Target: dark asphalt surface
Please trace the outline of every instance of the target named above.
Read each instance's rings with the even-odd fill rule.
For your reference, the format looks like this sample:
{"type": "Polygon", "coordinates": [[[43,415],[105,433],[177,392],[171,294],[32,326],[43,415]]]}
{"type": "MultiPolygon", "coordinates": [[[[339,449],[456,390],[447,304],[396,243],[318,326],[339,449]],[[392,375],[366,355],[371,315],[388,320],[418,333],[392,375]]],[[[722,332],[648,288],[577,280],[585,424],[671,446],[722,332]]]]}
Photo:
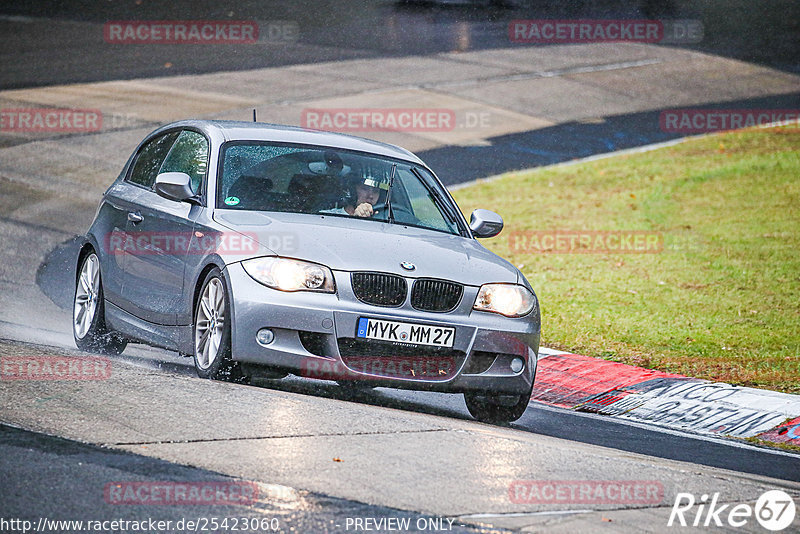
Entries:
{"type": "MultiPolygon", "coordinates": [[[[518,0],[511,2],[480,2],[457,5],[428,2],[377,1],[365,5],[358,2],[283,3],[247,1],[228,3],[183,0],[166,3],[128,1],[103,3],[69,0],[49,5],[10,0],[0,5],[0,89],[249,69],[357,58],[401,56],[536,45],[515,44],[509,41],[508,22],[518,19],[627,19],[700,20],[705,32],[701,42],[673,45],[764,65],[790,72],[800,72],[800,2],[780,0],[759,7],[741,0],[727,0],[701,5],[692,1],[612,0],[597,3],[518,0]],[[250,45],[113,45],[103,41],[103,24],[110,21],[181,20],[255,20],[264,25],[280,20],[298,27],[297,40],[250,45]]],[[[662,110],[609,116],[599,108],[597,123],[569,122],[550,127],[492,138],[486,146],[448,146],[417,153],[449,185],[487,176],[678,138],[682,135],[662,131],[658,118],[661,111],[673,108],[671,102],[664,102],[662,110]]],[[[714,103],[713,94],[701,108],[794,109],[800,107],[800,90],[794,93],[774,97],[714,103]]]]}
{"type": "MultiPolygon", "coordinates": [[[[183,0],[159,4],[130,0],[115,2],[64,1],[56,4],[6,0],[0,7],[0,89],[247,69],[365,57],[380,57],[508,47],[508,22],[513,19],[578,18],[649,18],[701,20],[705,30],[704,41],[686,47],[800,74],[800,2],[780,0],[763,4],[734,0],[706,3],[673,0],[583,2],[519,1],[490,6],[459,6],[383,1],[366,5],[358,2],[279,3],[250,1],[233,4],[183,0]],[[177,19],[293,21],[301,30],[297,42],[239,46],[107,45],[102,38],[103,23],[113,20],[173,20],[177,19]]],[[[225,479],[222,475],[16,429],[0,425],[0,518],[106,519],[150,517],[167,520],[242,516],[242,508],[206,506],[115,506],[103,501],[102,487],[109,481],[152,480],[201,481],[225,479]]],[[[598,124],[572,123],[492,139],[490,146],[442,148],[418,153],[449,184],[523,168],[527,168],[672,139],[658,128],[658,111],[610,117],[598,124]]],[[[532,404],[514,429],[658,457],[796,481],[800,480],[798,457],[629,425],[591,414],[581,414],[532,404]]],[[[301,492],[293,504],[267,499],[244,511],[244,516],[278,517],[282,527],[300,532],[341,531],[343,517],[410,517],[413,525],[419,515],[301,492]]],[[[355,401],[458,418],[469,418],[460,396],[379,389],[349,397],[355,401]]],[[[62,279],[73,279],[65,266],[73,256],[68,246],[55,251],[39,271],[39,286],[56,302],[72,297],[62,279]]],[[[267,382],[263,386],[322,397],[349,398],[337,385],[294,379],[267,382]]],[[[728,108],[798,108],[800,92],[780,97],[723,104],[728,108]]]]}
{"type": "Polygon", "coordinates": [[[452,3],[388,1],[261,2],[254,0],[231,2],[180,0],[172,2],[133,1],[97,2],[82,0],[38,3],[21,0],[7,0],[0,5],[0,88],[10,88],[248,69],[364,57],[398,56],[521,46],[547,46],[510,43],[508,31],[509,22],[518,19],[624,19],[697,20],[703,24],[704,36],[699,43],[680,44],[687,48],[773,67],[790,72],[800,72],[800,3],[793,0],[776,0],[760,3],[732,0],[702,3],[685,0],[607,0],[602,2],[517,0],[452,3]],[[135,45],[106,44],[103,39],[103,24],[110,21],[183,20],[227,20],[288,21],[297,26],[298,36],[283,42],[275,37],[265,45],[135,45]]]}
{"type": "MultiPolygon", "coordinates": [[[[658,111],[607,117],[599,123],[571,123],[495,138],[488,146],[444,147],[418,153],[449,185],[511,170],[538,166],[678,138],[659,129],[658,111]]],[[[452,44],[441,39],[450,24],[465,20],[470,32],[477,32],[483,37],[469,42],[472,48],[508,46],[507,35],[493,31],[513,18],[530,17],[531,7],[518,3],[516,7],[449,7],[380,2],[368,7],[360,18],[361,33],[340,30],[332,43],[331,32],[304,32],[300,43],[317,47],[313,61],[328,60],[331,49],[342,58],[349,54],[386,55],[421,52],[420,46],[429,52],[450,50],[452,44]],[[402,34],[405,38],[389,48],[384,39],[375,38],[374,28],[402,13],[410,29],[402,34]],[[428,36],[420,42],[418,36],[428,36]]],[[[755,449],[641,428],[595,416],[554,409],[532,407],[514,427],[523,430],[617,449],[791,480],[800,480],[797,457],[769,454],[755,449]]],[[[461,396],[381,390],[359,394],[355,400],[454,417],[467,417],[461,396]]],[[[50,14],[61,19],[98,22],[139,18],[175,19],[185,13],[180,2],[157,8],[124,4],[96,7],[90,13],[79,10],[80,2],[67,2],[50,14]]],[[[69,240],[47,257],[37,272],[37,284],[51,300],[67,310],[70,306],[75,253],[73,240],[69,240]]],[[[574,4],[541,4],[536,18],[579,17],[666,17],[664,4],[658,14],[646,3],[611,2],[591,7],[574,4]]],[[[341,388],[300,379],[269,382],[269,386],[312,395],[342,397],[341,388]]],[[[800,92],[794,94],[719,104],[727,108],[794,108],[800,106],[800,92]]],[[[268,17],[259,5],[243,3],[229,17],[271,19],[306,17],[308,13],[275,11],[268,17]]],[[[757,60],[760,53],[753,42],[740,40],[736,48],[728,39],[724,47],[732,55],[757,60]]],[[[301,56],[284,57],[279,54],[263,56],[241,68],[305,61],[301,56]]],[[[223,66],[214,62],[225,56],[210,54],[198,59],[202,64],[186,64],[189,72],[215,71],[223,66]]],[[[131,77],[153,74],[146,62],[153,60],[152,51],[129,64],[131,77]]],[[[9,2],[0,11],[38,16],[41,12],[25,3],[9,2]]],[[[668,8],[673,17],[702,16],[687,3],[675,2],[668,8]]],[[[793,46],[782,40],[762,62],[779,66],[785,58],[780,50],[793,46]]],[[[770,38],[793,31],[792,23],[785,20],[775,27],[770,38]]],[[[210,17],[225,18],[226,14],[202,4],[195,13],[205,13],[210,17]]],[[[327,29],[331,30],[346,21],[341,17],[328,17],[327,29]]],[[[98,70],[90,75],[99,78],[120,74],[98,70]]],[[[702,46],[723,47],[722,43],[707,39],[702,46]]],[[[333,7],[322,4],[315,13],[320,14],[333,7]]],[[[181,47],[168,47],[172,53],[181,53],[181,47]]],[[[736,2],[728,2],[729,9],[736,9],[736,2]]],[[[306,20],[319,22],[316,16],[306,20]]]]}
{"type": "MultiPolygon", "coordinates": [[[[51,528],[39,532],[80,532],[75,528],[55,527],[51,521],[126,521],[171,521],[157,532],[184,532],[193,530],[176,526],[192,520],[206,526],[208,521],[263,521],[283,532],[348,532],[347,521],[359,518],[409,520],[411,532],[422,531],[413,527],[447,519],[381,506],[377,506],[279,486],[258,485],[258,496],[252,503],[237,506],[217,504],[123,505],[109,502],[104,491],[108,484],[154,483],[165,484],[249,483],[206,470],[178,465],[152,458],[27,431],[0,424],[0,532],[13,532],[2,520],[28,521],[34,526],[43,518],[51,528]]],[[[681,433],[670,433],[631,425],[592,414],[582,414],[532,403],[523,417],[510,426],[516,430],[661,458],[689,462],[699,474],[708,466],[792,481],[800,481],[800,460],[796,457],[718,440],[708,440],[681,433]]],[[[460,419],[470,419],[460,395],[402,391],[380,388],[353,394],[333,383],[289,377],[283,380],[261,380],[254,386],[325,398],[330,398],[460,419]]],[[[144,361],[130,355],[121,356],[126,360],[155,367],[166,373],[195,374],[187,360],[177,363],[174,355],[163,353],[164,364],[144,361]]],[[[505,532],[454,523],[451,532],[505,532]]],[[[272,532],[271,527],[247,532],[272,532]]],[[[210,532],[230,532],[234,530],[214,529],[210,532]]]]}
{"type": "MultiPolygon", "coordinates": [[[[681,461],[792,481],[800,481],[800,455],[779,454],[765,448],[743,447],[733,440],[705,439],[680,432],[668,433],[656,428],[629,424],[596,414],[580,413],[531,402],[525,414],[510,426],[517,430],[672,460],[681,461]]],[[[264,381],[258,385],[299,393],[342,399],[442,416],[471,419],[465,408],[462,396],[442,393],[404,391],[382,388],[351,394],[332,383],[319,383],[311,380],[292,377],[281,380],[264,381]]]]}
{"type": "MultiPolygon", "coordinates": [[[[512,171],[565,162],[575,159],[677,139],[685,136],[664,132],[659,125],[659,113],[673,108],[666,102],[664,108],[654,111],[611,116],[598,123],[570,122],[535,130],[492,138],[487,146],[472,146],[466,147],[446,146],[417,153],[437,174],[447,186],[512,171]]],[[[800,92],[791,94],[697,106],[702,109],[800,109],[800,92]]]]}
{"type": "MultiPolygon", "coordinates": [[[[213,472],[181,466],[155,459],[124,452],[111,450],[19,429],[0,424],[0,472],[4,476],[0,488],[0,532],[12,532],[12,524],[4,525],[1,521],[20,520],[37,525],[42,518],[52,521],[111,521],[116,520],[139,521],[172,521],[172,528],[157,530],[161,532],[181,532],[194,530],[176,528],[180,521],[194,521],[201,525],[210,525],[211,518],[216,518],[220,524],[226,517],[231,528],[237,520],[240,529],[244,520],[267,521],[268,528],[248,529],[244,532],[339,532],[347,530],[346,518],[387,518],[408,519],[411,526],[424,525],[433,517],[390,508],[365,504],[302,491],[270,491],[268,487],[258,492],[254,504],[230,506],[208,504],[134,505],[109,503],[104,493],[106,483],[171,482],[182,484],[221,482],[226,483],[244,483],[213,472]]],[[[451,532],[505,532],[497,529],[486,529],[454,523],[451,532]]],[[[42,530],[38,532],[77,532],[81,530],[61,527],[42,530]]],[[[235,532],[234,528],[214,529],[208,528],[210,532],[235,532]]],[[[411,527],[410,532],[421,531],[411,527]]]]}
{"type": "MultiPolygon", "coordinates": [[[[108,483],[171,482],[182,484],[217,482],[245,482],[206,470],[182,466],[156,459],[27,431],[0,424],[0,519],[19,519],[37,523],[41,517],[53,520],[143,520],[172,521],[235,518],[277,520],[281,532],[343,532],[348,518],[408,518],[412,523],[439,518],[292,489],[260,485],[257,500],[246,506],[173,504],[169,505],[120,505],[107,502],[104,490],[108,483]]],[[[669,433],[613,420],[594,414],[584,414],[545,406],[534,401],[520,420],[509,426],[520,432],[528,432],[660,458],[689,462],[699,474],[708,466],[791,481],[800,481],[800,460],[795,456],[716,439],[711,440],[682,433],[669,433]]],[[[267,388],[322,398],[329,398],[459,419],[470,420],[460,395],[403,391],[379,388],[354,394],[331,382],[290,377],[282,380],[261,380],[249,387],[267,388]]],[[[173,354],[162,352],[160,359],[148,360],[127,353],[119,358],[162,372],[195,375],[188,359],[177,359],[173,354]]],[[[452,532],[498,532],[455,523],[452,532]]],[[[57,349],[58,353],[79,353],[75,350],[57,349]]],[[[48,532],[67,532],[72,530],[60,528],[48,532]]],[[[173,526],[169,532],[180,531],[173,526]]]]}
{"type": "MultiPolygon", "coordinates": [[[[792,481],[800,481],[800,455],[750,445],[733,439],[709,438],[685,432],[666,430],[607,417],[599,414],[577,412],[532,401],[521,419],[507,426],[517,430],[665,459],[693,463],[699,466],[706,466],[792,481]]],[[[334,382],[290,376],[279,380],[255,379],[252,386],[324,398],[343,400],[458,419],[471,420],[461,395],[380,388],[353,391],[343,388],[334,382]]],[[[167,351],[154,350],[146,357],[134,354],[129,350],[117,358],[158,371],[196,377],[192,360],[167,351]]],[[[83,354],[75,349],[68,349],[67,353],[83,354]]]]}

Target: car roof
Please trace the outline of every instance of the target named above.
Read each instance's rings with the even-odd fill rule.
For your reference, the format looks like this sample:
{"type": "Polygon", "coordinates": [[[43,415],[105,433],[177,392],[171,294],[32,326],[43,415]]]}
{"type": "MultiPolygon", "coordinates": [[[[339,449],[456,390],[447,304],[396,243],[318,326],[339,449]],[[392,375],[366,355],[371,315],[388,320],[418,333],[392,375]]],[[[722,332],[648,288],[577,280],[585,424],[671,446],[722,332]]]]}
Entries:
{"type": "Polygon", "coordinates": [[[165,125],[154,132],[180,127],[184,128],[189,127],[199,129],[215,137],[214,133],[221,135],[225,141],[268,141],[323,146],[370,153],[405,160],[425,165],[418,157],[409,151],[397,146],[355,136],[291,126],[257,122],[216,120],[184,120],[165,125]]]}

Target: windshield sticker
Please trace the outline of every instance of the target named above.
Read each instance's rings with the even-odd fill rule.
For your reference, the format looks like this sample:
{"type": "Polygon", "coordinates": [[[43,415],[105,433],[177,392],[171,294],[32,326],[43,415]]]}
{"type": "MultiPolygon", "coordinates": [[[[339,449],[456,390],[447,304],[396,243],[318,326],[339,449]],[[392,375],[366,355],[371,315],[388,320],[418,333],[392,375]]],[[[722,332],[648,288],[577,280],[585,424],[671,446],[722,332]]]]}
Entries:
{"type": "Polygon", "coordinates": [[[228,196],[224,201],[225,204],[230,206],[234,206],[239,204],[240,200],[238,197],[232,196],[228,196]]]}

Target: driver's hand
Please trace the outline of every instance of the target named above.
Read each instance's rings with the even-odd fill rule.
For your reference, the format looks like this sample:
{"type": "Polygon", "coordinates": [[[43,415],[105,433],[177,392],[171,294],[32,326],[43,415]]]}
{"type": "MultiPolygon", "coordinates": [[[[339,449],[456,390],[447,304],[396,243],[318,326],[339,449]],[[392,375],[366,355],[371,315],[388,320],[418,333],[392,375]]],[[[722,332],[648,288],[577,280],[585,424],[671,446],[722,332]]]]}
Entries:
{"type": "Polygon", "coordinates": [[[354,211],[354,215],[360,217],[370,217],[374,214],[373,206],[368,203],[362,203],[356,207],[354,211]]]}

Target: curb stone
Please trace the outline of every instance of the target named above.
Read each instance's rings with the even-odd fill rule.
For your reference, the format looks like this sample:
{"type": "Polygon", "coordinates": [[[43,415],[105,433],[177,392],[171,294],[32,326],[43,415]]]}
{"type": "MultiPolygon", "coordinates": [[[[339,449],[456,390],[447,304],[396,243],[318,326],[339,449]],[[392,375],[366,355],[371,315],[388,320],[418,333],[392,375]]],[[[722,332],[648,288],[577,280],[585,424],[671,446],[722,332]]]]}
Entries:
{"type": "Polygon", "coordinates": [[[755,437],[774,442],[800,445],[800,395],[789,394],[693,378],[545,348],[540,350],[537,373],[532,400],[559,407],[588,412],[708,435],[741,438],[755,437]]]}

